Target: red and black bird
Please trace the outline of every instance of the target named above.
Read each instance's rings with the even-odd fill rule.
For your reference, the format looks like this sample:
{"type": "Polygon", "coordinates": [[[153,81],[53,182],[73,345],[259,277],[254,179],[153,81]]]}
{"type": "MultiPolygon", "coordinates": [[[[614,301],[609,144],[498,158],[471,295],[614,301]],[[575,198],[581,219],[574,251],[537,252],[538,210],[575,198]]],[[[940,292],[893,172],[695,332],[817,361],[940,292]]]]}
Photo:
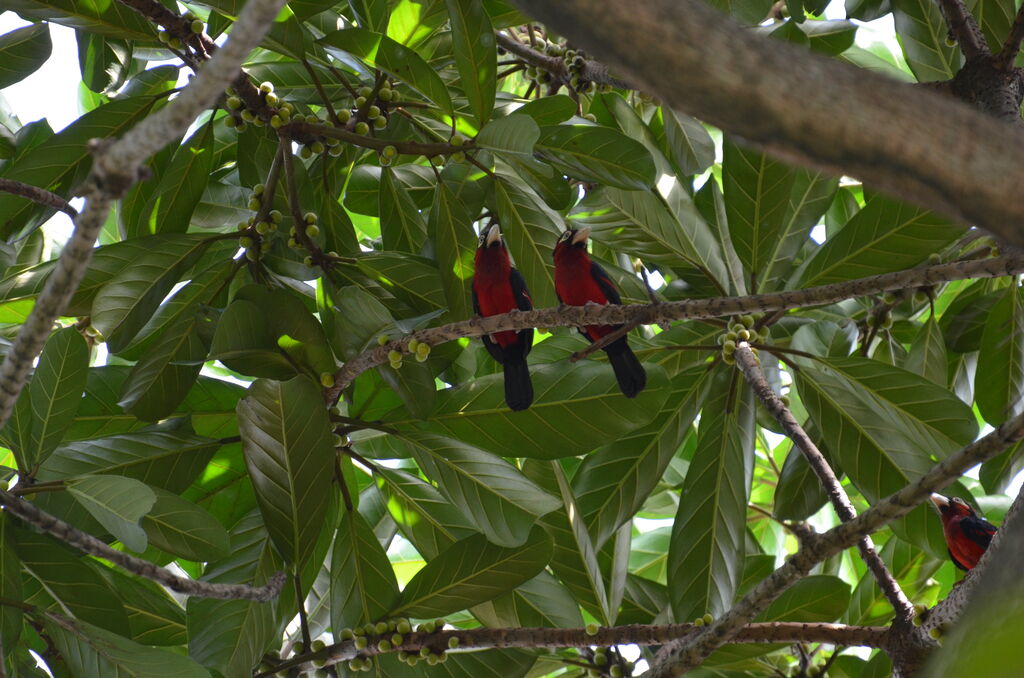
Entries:
{"type": "MultiPolygon", "coordinates": [[[[479,246],[475,256],[475,269],[472,284],[473,307],[477,314],[484,317],[502,314],[516,309],[525,311],[532,309],[532,302],[523,277],[512,265],[509,254],[501,236],[500,228],[495,224],[486,229],[481,233],[479,246]]],[[[532,403],[534,395],[526,358],[531,349],[534,330],[530,328],[525,330],[500,332],[482,337],[485,346],[491,356],[504,367],[505,400],[510,409],[515,411],[527,409],[532,403]]]]}
{"type": "Polygon", "coordinates": [[[942,495],[933,493],[930,499],[940,514],[945,538],[951,559],[958,568],[968,571],[974,568],[988,547],[997,528],[975,512],[973,508],[960,498],[948,498],[942,495]]]}
{"type": "MultiPolygon", "coordinates": [[[[621,298],[605,270],[597,263],[591,260],[587,251],[587,242],[590,232],[589,228],[567,230],[560,236],[554,250],[556,294],[562,303],[573,306],[582,306],[589,303],[602,304],[621,304],[621,298]]],[[[646,373],[642,365],[630,348],[625,335],[603,347],[609,358],[622,393],[632,399],[646,386],[646,373]]],[[[622,325],[591,325],[579,330],[592,343],[620,328],[622,325]]]]}

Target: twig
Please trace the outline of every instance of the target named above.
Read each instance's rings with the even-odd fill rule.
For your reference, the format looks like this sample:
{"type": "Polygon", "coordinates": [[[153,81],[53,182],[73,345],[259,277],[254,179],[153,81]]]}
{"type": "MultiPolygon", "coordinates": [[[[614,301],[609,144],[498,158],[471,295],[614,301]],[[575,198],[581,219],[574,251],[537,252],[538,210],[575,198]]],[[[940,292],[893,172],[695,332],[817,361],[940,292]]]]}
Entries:
{"type": "Polygon", "coordinates": [[[961,0],[939,0],[939,6],[950,30],[960,47],[966,59],[970,60],[991,54],[983,34],[974,18],[961,0]]]}
{"type": "MultiPolygon", "coordinates": [[[[544,70],[551,74],[553,84],[569,85],[570,79],[570,74],[562,57],[547,55],[529,46],[518,41],[504,33],[498,32],[496,35],[498,44],[530,65],[544,70]]],[[[608,67],[596,61],[588,59],[578,73],[581,79],[622,89],[635,89],[628,83],[610,75],[608,67]]]]}
{"type": "Polygon", "coordinates": [[[1024,40],[1024,4],[1017,13],[1013,24],[1000,52],[995,59],[995,67],[1000,70],[1006,71],[1010,70],[1013,66],[1020,49],[1021,45],[1024,40]]]}
{"type": "Polygon", "coordinates": [[[39,204],[52,207],[68,215],[73,219],[79,214],[64,198],[50,191],[15,180],[0,178],[0,190],[9,193],[23,197],[39,204]]]}
{"type": "Polygon", "coordinates": [[[63,542],[81,551],[107,560],[133,573],[156,582],[176,592],[191,596],[225,599],[237,599],[267,602],[277,596],[285,581],[284,573],[276,573],[265,586],[259,587],[237,584],[224,584],[204,582],[181,577],[152,563],[116,550],[94,537],[39,509],[30,503],[6,491],[0,490],[0,503],[6,511],[63,542]]]}
{"type": "MultiPolygon", "coordinates": [[[[759,362],[747,342],[739,342],[733,355],[737,365],[767,410],[779,423],[788,436],[802,453],[819,480],[840,520],[846,523],[856,517],[856,512],[849,497],[826,459],[779,397],[773,391],[765,378],[759,362]]],[[[872,573],[894,610],[898,621],[909,624],[914,614],[913,606],[879,556],[870,537],[865,535],[857,543],[862,558],[872,573]]]]}
{"type": "Polygon", "coordinates": [[[448,155],[457,152],[471,150],[473,146],[472,142],[467,141],[463,146],[456,146],[446,143],[427,143],[379,138],[361,135],[349,130],[328,125],[313,124],[305,122],[293,122],[281,127],[280,131],[285,134],[297,136],[321,136],[339,139],[356,146],[377,150],[382,150],[389,146],[394,146],[401,154],[430,156],[439,155],[448,155]]]}
{"type": "Polygon", "coordinates": [[[311,78],[328,112],[329,117],[334,124],[338,126],[343,125],[337,116],[329,97],[328,97],[316,72],[305,58],[300,61],[311,78]]]}
{"type": "Polygon", "coordinates": [[[293,570],[293,578],[294,589],[300,622],[300,630],[304,648],[311,648],[311,639],[307,615],[305,607],[305,600],[302,594],[302,590],[299,565],[295,564],[293,570]]]}
{"type": "Polygon", "coordinates": [[[703,319],[829,304],[853,297],[882,293],[889,290],[930,285],[961,279],[999,277],[1024,272],[1024,254],[1013,254],[1004,257],[923,267],[800,290],[738,297],[723,297],[660,303],[656,305],[599,305],[572,307],[563,306],[529,311],[516,311],[484,318],[480,317],[417,331],[365,352],[347,361],[335,375],[335,386],[325,390],[325,400],[332,405],[343,390],[364,371],[387,362],[390,350],[409,353],[408,344],[413,339],[433,346],[464,337],[476,337],[503,331],[514,331],[534,327],[571,327],[625,324],[634,322],[649,323],[686,319],[703,319]]]}
{"type": "Polygon", "coordinates": [[[567,360],[571,363],[584,359],[598,350],[603,349],[615,341],[625,336],[633,329],[642,323],[639,321],[634,321],[620,327],[608,334],[600,338],[583,349],[572,354],[567,360]]]}

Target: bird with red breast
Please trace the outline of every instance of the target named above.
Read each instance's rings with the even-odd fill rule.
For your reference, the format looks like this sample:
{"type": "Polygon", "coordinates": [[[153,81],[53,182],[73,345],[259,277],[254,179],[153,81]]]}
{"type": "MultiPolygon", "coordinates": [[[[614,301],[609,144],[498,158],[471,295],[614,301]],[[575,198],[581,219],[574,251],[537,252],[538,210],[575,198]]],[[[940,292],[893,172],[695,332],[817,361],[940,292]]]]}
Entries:
{"type": "Polygon", "coordinates": [[[957,497],[950,498],[934,493],[929,497],[934,506],[939,512],[950,557],[955,565],[962,570],[968,571],[974,568],[988,547],[997,528],[982,517],[965,501],[957,497]]]}
{"type": "MultiPolygon", "coordinates": [[[[480,316],[487,317],[506,313],[513,310],[531,310],[533,306],[524,278],[513,266],[498,224],[493,224],[482,231],[475,257],[475,268],[472,283],[472,298],[474,311],[480,316]]],[[[526,410],[533,403],[534,393],[526,358],[531,350],[534,330],[529,328],[517,331],[505,331],[482,336],[483,343],[492,357],[503,366],[506,403],[512,411],[526,410]]]]}
{"type": "MultiPolygon", "coordinates": [[[[556,293],[562,303],[573,306],[583,306],[589,304],[621,304],[621,299],[618,291],[605,270],[596,262],[592,261],[587,250],[590,228],[566,230],[557,241],[554,251],[556,293]]],[[[609,359],[621,391],[625,396],[633,398],[646,387],[646,372],[628,344],[627,336],[623,335],[602,348],[609,359]]],[[[578,330],[592,343],[619,329],[622,325],[590,325],[578,330]]]]}

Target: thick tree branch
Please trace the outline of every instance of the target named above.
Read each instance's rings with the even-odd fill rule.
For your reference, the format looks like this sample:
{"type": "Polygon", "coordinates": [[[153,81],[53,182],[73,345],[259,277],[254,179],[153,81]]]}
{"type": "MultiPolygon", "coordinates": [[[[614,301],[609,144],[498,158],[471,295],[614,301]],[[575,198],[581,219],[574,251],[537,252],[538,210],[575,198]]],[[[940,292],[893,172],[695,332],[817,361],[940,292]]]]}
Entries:
{"type": "Polygon", "coordinates": [[[73,219],[78,215],[77,211],[62,197],[50,191],[15,180],[0,178],[0,190],[9,193],[23,197],[40,204],[52,207],[65,213],[73,219]]]}
{"type": "Polygon", "coordinates": [[[787,161],[857,178],[881,190],[967,223],[976,224],[1012,243],[1024,244],[1024,202],[1018,199],[1024,192],[1024,132],[928,90],[909,86],[743,29],[701,0],[650,0],[640,3],[610,3],[599,0],[514,0],[528,14],[566,36],[671,107],[691,114],[787,161]]]}
{"type": "MultiPolygon", "coordinates": [[[[465,630],[441,630],[430,633],[416,632],[405,635],[403,643],[387,651],[416,653],[423,647],[439,651],[447,650],[450,638],[457,637],[459,649],[526,648],[560,648],[630,644],[657,645],[686,636],[699,628],[692,624],[648,625],[637,624],[614,627],[601,627],[595,635],[588,635],[585,629],[537,628],[481,628],[465,630]]],[[[748,624],[728,642],[738,643],[825,643],[850,646],[884,647],[888,637],[888,628],[818,623],[772,622],[748,624]]],[[[256,675],[271,676],[276,672],[317,660],[335,663],[356,657],[382,654],[374,642],[361,652],[356,650],[350,639],[330,646],[320,651],[303,654],[275,667],[273,671],[256,675]]]]}
{"type": "Polygon", "coordinates": [[[114,549],[98,539],[39,509],[30,503],[8,492],[0,490],[0,504],[4,510],[57,539],[81,551],[107,560],[131,572],[161,584],[174,591],[191,596],[225,599],[241,599],[265,602],[277,597],[285,581],[285,575],[279,572],[263,587],[253,587],[245,585],[208,583],[181,577],[151,563],[114,549]]]}
{"type": "Polygon", "coordinates": [[[754,618],[784,591],[808,573],[815,565],[855,544],[860,538],[905,515],[935,492],[952,482],[973,466],[989,459],[1024,438],[1024,413],[1006,422],[992,432],[944,459],[918,480],[873,506],[855,518],[819,535],[804,540],[799,550],[788,557],[785,563],[757,585],[741,600],[703,631],[667,645],[659,652],[651,666],[650,678],[677,676],[695,667],[754,618]]]}
{"type": "MultiPolygon", "coordinates": [[[[819,480],[840,520],[846,522],[856,518],[856,512],[848,495],[826,459],[778,396],[773,391],[764,376],[759,362],[746,341],[737,345],[734,356],[737,365],[765,407],[781,425],[788,436],[802,453],[819,480]]],[[[896,613],[896,619],[908,626],[915,612],[913,606],[879,556],[870,537],[866,535],[856,542],[860,554],[896,613]]]]}
{"type": "Polygon", "coordinates": [[[1012,69],[1016,58],[1019,53],[1024,36],[1024,4],[1018,11],[1009,33],[996,60],[997,67],[1004,71],[1012,69]]]}
{"type": "Polygon", "coordinates": [[[960,47],[966,59],[970,60],[989,55],[990,51],[983,34],[973,16],[961,0],[937,0],[947,25],[960,47]]]}
{"type": "Polygon", "coordinates": [[[801,290],[737,297],[721,297],[644,305],[618,305],[547,308],[524,312],[517,311],[485,318],[476,318],[418,331],[363,353],[348,361],[335,373],[335,385],[325,391],[325,399],[331,403],[363,372],[388,361],[388,353],[393,350],[409,354],[408,345],[412,339],[434,345],[464,337],[476,337],[501,331],[540,327],[577,327],[595,324],[651,324],[684,319],[702,319],[828,304],[854,297],[882,293],[888,290],[927,286],[961,279],[996,277],[1024,272],[1024,253],[991,259],[957,262],[913,269],[801,290]]]}

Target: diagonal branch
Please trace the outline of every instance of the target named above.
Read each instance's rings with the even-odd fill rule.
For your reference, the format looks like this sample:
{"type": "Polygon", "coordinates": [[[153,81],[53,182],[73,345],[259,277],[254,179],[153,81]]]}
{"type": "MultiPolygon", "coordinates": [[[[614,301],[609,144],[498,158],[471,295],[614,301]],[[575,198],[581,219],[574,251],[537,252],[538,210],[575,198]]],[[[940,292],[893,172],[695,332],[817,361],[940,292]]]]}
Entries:
{"type": "Polygon", "coordinates": [[[1018,11],[1009,33],[995,62],[996,67],[1001,70],[1006,71],[1010,70],[1013,66],[1021,47],[1022,41],[1024,41],[1024,4],[1018,11]]]}
{"type": "Polygon", "coordinates": [[[889,290],[928,286],[955,280],[1006,276],[1024,272],[1024,254],[1013,254],[1003,257],[981,260],[963,261],[918,268],[801,290],[737,297],[720,297],[643,305],[598,305],[575,307],[558,307],[528,311],[516,311],[484,318],[479,317],[418,331],[365,352],[346,362],[335,374],[335,386],[325,390],[325,399],[331,404],[363,372],[387,362],[390,350],[409,353],[409,342],[414,339],[432,346],[464,337],[476,337],[497,332],[538,327],[579,327],[593,324],[624,325],[651,324],[684,319],[702,319],[828,304],[854,297],[882,293],[889,290]]]}
{"type": "MultiPolygon", "coordinates": [[[[856,512],[845,490],[826,459],[788,409],[770,387],[748,343],[742,342],[737,345],[734,355],[736,363],[766,408],[774,417],[804,456],[821,483],[840,520],[847,522],[856,518],[856,512]]],[[[875,549],[870,536],[864,535],[857,543],[860,554],[895,611],[897,620],[906,624],[912,620],[914,612],[913,606],[883,562],[875,549]]]]}
{"type": "Polygon", "coordinates": [[[990,433],[944,459],[918,480],[878,503],[853,519],[823,533],[805,540],[797,552],[789,556],[784,564],[752,589],[748,594],[702,632],[666,645],[654,659],[649,673],[652,678],[677,676],[701,664],[706,657],[732,637],[783,592],[807,574],[815,565],[857,543],[860,538],[905,515],[935,492],[952,482],[973,466],[988,460],[1024,438],[1024,413],[1009,420],[990,433]]]}
{"type": "Polygon", "coordinates": [[[238,584],[224,584],[203,582],[178,576],[166,569],[114,549],[98,539],[39,509],[30,503],[8,492],[0,490],[0,503],[5,511],[63,542],[81,551],[107,560],[133,573],[161,584],[174,591],[192,596],[226,599],[242,599],[263,602],[271,600],[277,596],[286,580],[282,572],[274,575],[264,587],[254,587],[238,584]]]}
{"type": "MultiPolygon", "coordinates": [[[[570,84],[570,73],[562,57],[547,55],[525,44],[521,43],[505,33],[497,32],[497,41],[499,46],[514,54],[528,64],[546,71],[552,75],[556,82],[566,85],[570,84]]],[[[579,77],[584,80],[624,89],[633,89],[630,84],[610,75],[608,67],[588,58],[579,72],[579,77]]]]}
{"type": "Polygon", "coordinates": [[[962,0],[938,0],[938,4],[951,33],[956,40],[967,60],[973,60],[990,54],[990,50],[984,37],[976,21],[962,0]]]}
{"type": "Polygon", "coordinates": [[[49,206],[63,212],[73,219],[79,214],[64,198],[50,191],[15,180],[0,178],[0,191],[6,192],[23,197],[39,204],[49,206]]]}

